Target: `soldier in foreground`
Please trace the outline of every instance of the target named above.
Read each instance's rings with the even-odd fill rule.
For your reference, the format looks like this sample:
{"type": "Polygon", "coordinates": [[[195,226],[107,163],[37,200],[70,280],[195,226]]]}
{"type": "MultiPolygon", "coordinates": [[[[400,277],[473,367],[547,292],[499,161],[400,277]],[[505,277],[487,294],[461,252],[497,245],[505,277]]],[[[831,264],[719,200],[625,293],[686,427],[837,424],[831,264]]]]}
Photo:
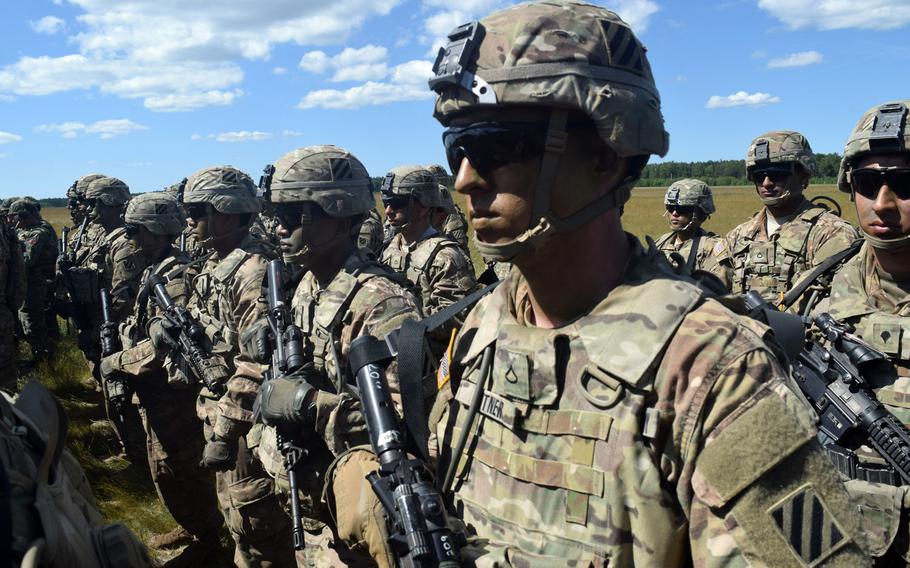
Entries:
{"type": "MultiPolygon", "coordinates": [[[[716,210],[711,189],[705,182],[695,179],[682,179],[671,184],[665,195],[664,204],[671,231],[657,238],[655,244],[670,260],[672,252],[678,253],[682,258],[689,272],[696,270],[710,270],[714,264],[709,258],[716,249],[723,246],[723,240],[714,233],[703,229],[702,225],[716,210]]],[[[729,282],[724,271],[719,271],[723,282],[729,287],[729,282]]]]}
{"type": "MultiPolygon", "coordinates": [[[[385,521],[373,490],[363,477],[378,466],[374,456],[363,447],[368,441],[359,401],[349,387],[354,383],[347,357],[352,340],[364,335],[383,336],[399,327],[404,319],[420,319],[418,299],[403,287],[394,273],[357,248],[360,222],[375,208],[368,173],[358,159],[340,147],[325,145],[298,149],[277,159],[268,195],[280,221],[278,231],[285,260],[305,272],[297,285],[290,287],[292,319],[301,330],[307,362],[301,370],[289,376],[273,378],[262,387],[261,411],[264,422],[300,442],[308,455],[296,470],[302,495],[307,563],[316,566],[364,565],[371,556],[379,566],[394,566],[386,541],[385,521]],[[368,521],[358,525],[344,524],[335,507],[336,496],[351,508],[368,507],[368,521]],[[325,495],[331,516],[322,502],[325,495]]],[[[265,429],[259,453],[267,470],[278,479],[278,486],[287,494],[288,482],[274,428],[265,429]]],[[[272,374],[280,374],[273,364],[272,374]]]]}
{"type": "Polygon", "coordinates": [[[52,356],[54,345],[49,335],[46,316],[49,284],[54,281],[54,267],[58,255],[56,234],[50,224],[42,219],[36,206],[21,198],[10,205],[9,214],[16,228],[18,237],[22,247],[26,277],[25,299],[19,311],[19,319],[26,339],[31,347],[33,365],[52,356]]]}
{"type": "Polygon", "coordinates": [[[473,538],[464,555],[479,566],[532,565],[775,566],[866,565],[859,522],[848,496],[814,436],[812,415],[787,384],[787,374],[764,339],[766,327],[733,314],[673,270],[658,249],[646,250],[622,228],[619,212],[651,154],[665,155],[668,145],[657,92],[644,50],[629,27],[612,12],[587,4],[555,1],[518,5],[456,30],[434,65],[435,115],[446,128],[443,136],[457,191],[467,196],[478,250],[486,256],[515,264],[508,278],[469,313],[451,359],[451,379],[443,384],[430,423],[436,435],[442,484],[473,538]]]}
{"type": "Polygon", "coordinates": [[[191,266],[189,257],[172,247],[173,238],[184,229],[186,215],[178,202],[165,192],[143,194],[131,199],[125,213],[126,233],[148,265],[140,279],[140,294],[129,317],[118,328],[123,350],[109,355],[100,362],[107,392],[126,393],[135,392],[138,396],[142,421],[148,437],[148,459],[152,478],[160,499],[179,525],[175,531],[152,538],[151,545],[156,548],[173,548],[188,544],[194,545],[185,553],[197,560],[219,544],[218,533],[223,523],[217,502],[214,473],[199,466],[204,444],[202,425],[195,413],[198,381],[185,366],[165,356],[167,351],[160,352],[149,338],[147,329],[162,317],[163,308],[153,301],[154,296],[147,286],[154,276],[164,278],[170,297],[183,306],[189,294],[189,284],[198,269],[191,266]]]}
{"type": "Polygon", "coordinates": [[[24,300],[25,288],[25,268],[21,244],[14,229],[8,224],[5,215],[0,218],[0,387],[12,391],[16,391],[18,370],[16,364],[17,348],[14,330],[15,330],[19,307],[24,300]]]}
{"type": "Polygon", "coordinates": [[[852,226],[823,207],[815,205],[803,196],[811,176],[817,172],[815,158],[807,139],[801,134],[791,131],[772,131],[759,136],[750,144],[746,159],[746,170],[764,207],[749,220],[730,231],[725,238],[725,245],[713,259],[732,275],[732,292],[739,295],[754,290],[771,303],[779,304],[789,290],[804,272],[818,265],[827,258],[848,248],[859,237],[852,226]]]}
{"type": "MultiPolygon", "coordinates": [[[[248,446],[245,438],[253,424],[253,404],[262,381],[264,368],[240,349],[239,338],[245,329],[265,315],[258,302],[271,246],[251,236],[250,228],[260,210],[254,183],[246,173],[229,166],[203,168],[189,177],[185,187],[184,202],[190,225],[195,228],[200,245],[213,251],[194,280],[187,308],[204,328],[213,351],[228,369],[221,393],[203,387],[197,401],[197,416],[202,420],[206,442],[200,464],[215,472],[219,503],[236,546],[234,560],[238,566],[295,566],[288,519],[274,495],[274,484],[248,446]]],[[[149,329],[149,335],[159,347],[167,344],[175,331],[163,319],[149,329]]]]}
{"type": "MultiPolygon", "coordinates": [[[[908,126],[909,100],[874,106],[862,116],[847,141],[838,177],[838,189],[851,194],[865,242],[859,252],[836,272],[832,283],[829,305],[819,305],[817,313],[826,311],[839,320],[854,326],[856,335],[885,354],[896,368],[895,376],[877,376],[871,385],[877,397],[893,415],[906,425],[910,425],[910,409],[906,402],[910,386],[910,130],[908,126]]],[[[906,566],[910,561],[910,540],[908,492],[910,487],[868,446],[837,449],[841,453],[854,456],[854,468],[838,470],[847,480],[847,487],[860,504],[871,551],[878,566],[906,566]]],[[[846,464],[851,461],[842,459],[834,463],[846,464]]]]}

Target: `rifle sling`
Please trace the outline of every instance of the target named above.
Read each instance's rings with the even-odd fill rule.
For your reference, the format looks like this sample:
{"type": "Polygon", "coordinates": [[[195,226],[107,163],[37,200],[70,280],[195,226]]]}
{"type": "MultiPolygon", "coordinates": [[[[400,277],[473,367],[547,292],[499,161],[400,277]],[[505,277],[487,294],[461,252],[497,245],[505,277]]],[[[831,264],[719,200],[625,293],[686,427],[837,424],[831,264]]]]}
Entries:
{"type": "Polygon", "coordinates": [[[860,249],[865,240],[860,239],[853,242],[850,247],[831,256],[826,259],[820,264],[804,279],[787,293],[782,300],[780,305],[785,309],[789,308],[820,276],[836,265],[854,256],[860,249]]]}

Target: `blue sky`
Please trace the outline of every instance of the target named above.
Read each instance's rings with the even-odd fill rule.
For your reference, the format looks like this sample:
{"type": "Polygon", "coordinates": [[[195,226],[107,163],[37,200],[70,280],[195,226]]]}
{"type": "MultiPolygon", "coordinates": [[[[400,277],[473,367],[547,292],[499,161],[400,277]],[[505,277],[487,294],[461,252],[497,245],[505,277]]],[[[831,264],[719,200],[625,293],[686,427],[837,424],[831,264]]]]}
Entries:
{"type": "MultiPolygon", "coordinates": [[[[122,178],[137,192],[158,190],[204,166],[229,163],[257,177],[263,166],[296,147],[333,142],[354,152],[375,177],[402,163],[444,163],[439,126],[432,117],[432,97],[425,84],[437,45],[451,27],[512,3],[489,0],[332,0],[237,0],[223,3],[189,0],[3,0],[0,39],[0,197],[28,193],[38,197],[61,196],[74,179],[93,170],[122,178]]],[[[805,133],[817,152],[838,151],[863,110],[886,100],[910,97],[910,0],[737,0],[714,2],[687,2],[664,0],[616,0],[601,3],[629,20],[646,46],[659,88],[671,143],[666,159],[688,161],[742,157],[751,138],[770,129],[794,129],[805,133]]]]}

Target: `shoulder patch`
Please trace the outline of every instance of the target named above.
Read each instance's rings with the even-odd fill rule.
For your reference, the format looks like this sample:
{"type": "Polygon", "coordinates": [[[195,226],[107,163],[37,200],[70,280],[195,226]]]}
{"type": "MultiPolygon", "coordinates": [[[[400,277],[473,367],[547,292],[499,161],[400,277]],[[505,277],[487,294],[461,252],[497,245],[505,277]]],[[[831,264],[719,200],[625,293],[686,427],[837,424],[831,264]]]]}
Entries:
{"type": "Polygon", "coordinates": [[[712,250],[712,255],[719,255],[724,251],[725,247],[724,241],[722,239],[715,243],[715,244],[712,250]]]}
{"type": "Polygon", "coordinates": [[[830,513],[824,503],[811,486],[811,483],[800,487],[767,510],[777,529],[787,543],[790,549],[806,566],[813,567],[819,564],[849,541],[844,530],[830,513]]]}

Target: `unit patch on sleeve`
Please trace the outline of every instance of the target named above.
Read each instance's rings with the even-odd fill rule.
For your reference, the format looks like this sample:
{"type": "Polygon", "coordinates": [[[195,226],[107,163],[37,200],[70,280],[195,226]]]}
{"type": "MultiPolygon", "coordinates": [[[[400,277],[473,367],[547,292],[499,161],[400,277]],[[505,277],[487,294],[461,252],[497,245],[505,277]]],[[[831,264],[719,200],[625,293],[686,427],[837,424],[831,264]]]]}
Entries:
{"type": "Polygon", "coordinates": [[[849,541],[845,532],[828,510],[811,485],[803,485],[767,510],[775,525],[794,554],[806,565],[812,567],[820,563],[849,541]]]}

